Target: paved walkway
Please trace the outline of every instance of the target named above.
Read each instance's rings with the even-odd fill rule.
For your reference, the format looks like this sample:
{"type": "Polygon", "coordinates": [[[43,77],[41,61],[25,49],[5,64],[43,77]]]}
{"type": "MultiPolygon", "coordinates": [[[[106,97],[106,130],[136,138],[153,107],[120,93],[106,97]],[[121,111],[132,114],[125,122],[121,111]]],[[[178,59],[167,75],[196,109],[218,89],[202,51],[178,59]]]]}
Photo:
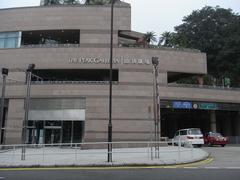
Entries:
{"type": "Polygon", "coordinates": [[[154,148],[151,154],[151,148],[125,148],[113,149],[113,155],[112,153],[113,160],[112,164],[107,162],[107,149],[82,150],[78,148],[62,148],[58,147],[30,148],[26,149],[26,160],[22,161],[21,158],[21,149],[10,150],[0,151],[0,167],[22,167],[45,166],[98,166],[121,165],[167,165],[187,163],[198,161],[207,158],[209,154],[205,151],[199,148],[187,148],[172,146],[166,147],[160,147],[159,154],[159,158],[155,158],[155,153],[154,148]]]}

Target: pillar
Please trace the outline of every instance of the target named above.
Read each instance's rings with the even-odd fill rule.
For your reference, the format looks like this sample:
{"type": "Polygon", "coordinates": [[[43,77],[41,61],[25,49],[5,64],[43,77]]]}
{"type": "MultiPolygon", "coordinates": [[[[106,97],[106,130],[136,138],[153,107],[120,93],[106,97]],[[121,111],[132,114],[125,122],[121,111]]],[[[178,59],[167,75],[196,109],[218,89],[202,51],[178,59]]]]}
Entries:
{"type": "Polygon", "coordinates": [[[238,113],[235,119],[234,124],[234,129],[235,127],[234,132],[235,136],[240,136],[240,111],[238,111],[238,113]]]}
{"type": "Polygon", "coordinates": [[[229,118],[225,118],[223,121],[223,129],[224,131],[223,132],[225,136],[233,136],[232,127],[232,121],[231,117],[227,117],[229,118]]]}
{"type": "Polygon", "coordinates": [[[217,131],[216,124],[216,112],[213,110],[211,110],[210,113],[210,131],[212,132],[216,132],[217,131]]]}
{"type": "Polygon", "coordinates": [[[201,86],[204,84],[204,80],[203,76],[199,76],[197,77],[198,83],[198,85],[201,86]]]}

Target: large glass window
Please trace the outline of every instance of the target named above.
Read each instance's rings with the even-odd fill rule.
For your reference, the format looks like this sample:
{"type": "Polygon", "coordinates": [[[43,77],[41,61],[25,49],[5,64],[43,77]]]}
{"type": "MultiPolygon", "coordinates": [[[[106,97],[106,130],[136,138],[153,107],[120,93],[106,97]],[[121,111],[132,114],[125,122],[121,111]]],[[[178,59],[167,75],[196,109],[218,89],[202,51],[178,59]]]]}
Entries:
{"type": "MultiPolygon", "coordinates": [[[[36,75],[44,79],[42,80],[44,81],[97,81],[109,81],[110,76],[109,71],[108,69],[36,69],[32,72],[36,75]]],[[[119,80],[119,70],[117,69],[113,69],[112,74],[112,80],[116,82],[120,81],[119,80]]],[[[32,81],[36,81],[39,79],[35,78],[32,78],[32,81]]]]}
{"type": "Polygon", "coordinates": [[[64,46],[75,46],[79,45],[80,37],[80,30],[37,30],[35,31],[23,31],[22,33],[21,46],[30,47],[32,47],[37,46],[35,47],[44,46],[48,47],[55,46],[53,47],[64,46]]]}
{"type": "Polygon", "coordinates": [[[16,48],[20,46],[18,44],[19,40],[19,32],[0,32],[0,48],[16,48]]]}

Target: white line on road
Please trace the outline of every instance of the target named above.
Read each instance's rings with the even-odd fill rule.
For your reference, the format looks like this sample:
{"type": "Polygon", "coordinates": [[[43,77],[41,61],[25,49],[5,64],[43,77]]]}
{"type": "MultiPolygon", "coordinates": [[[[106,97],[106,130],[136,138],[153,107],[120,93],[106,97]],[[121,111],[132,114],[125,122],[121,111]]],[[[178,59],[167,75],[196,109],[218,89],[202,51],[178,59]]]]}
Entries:
{"type": "Polygon", "coordinates": [[[240,169],[240,167],[226,167],[226,169],[240,169]]]}
{"type": "Polygon", "coordinates": [[[220,169],[220,167],[203,167],[206,169],[220,169]]]}
{"type": "Polygon", "coordinates": [[[0,177],[0,179],[5,179],[5,177],[0,177]]]}
{"type": "Polygon", "coordinates": [[[205,169],[240,169],[240,167],[202,167],[205,169]]]}
{"type": "Polygon", "coordinates": [[[182,168],[189,169],[198,169],[198,167],[184,167],[182,168]]]}

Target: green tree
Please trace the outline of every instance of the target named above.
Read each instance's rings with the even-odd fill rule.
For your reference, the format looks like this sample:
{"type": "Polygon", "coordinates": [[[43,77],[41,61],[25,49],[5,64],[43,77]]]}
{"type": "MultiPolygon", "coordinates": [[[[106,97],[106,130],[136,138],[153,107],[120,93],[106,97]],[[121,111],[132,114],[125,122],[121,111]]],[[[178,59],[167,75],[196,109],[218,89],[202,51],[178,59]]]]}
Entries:
{"type": "Polygon", "coordinates": [[[176,33],[172,32],[165,31],[167,32],[162,33],[159,39],[158,46],[169,47],[175,48],[184,47],[186,46],[186,38],[184,36],[180,36],[176,33]]]}
{"type": "Polygon", "coordinates": [[[86,3],[84,4],[98,5],[110,4],[111,2],[111,0],[86,0],[86,3]]]}
{"type": "Polygon", "coordinates": [[[194,11],[188,16],[184,17],[183,24],[175,27],[176,34],[177,38],[184,39],[185,43],[181,44],[182,47],[199,49],[207,54],[208,72],[214,77],[218,79],[222,79],[225,77],[230,77],[232,85],[239,86],[240,84],[240,43],[240,15],[233,13],[231,9],[225,9],[218,7],[211,7],[207,6],[199,10],[194,11]]]}
{"type": "Polygon", "coordinates": [[[79,0],[64,0],[63,3],[66,4],[79,4],[80,3],[79,0]]]}
{"type": "Polygon", "coordinates": [[[62,4],[62,0],[45,0],[44,3],[45,7],[47,5],[58,5],[62,4]]]}
{"type": "Polygon", "coordinates": [[[152,32],[148,32],[143,36],[145,37],[143,37],[145,41],[149,44],[156,42],[157,42],[156,36],[155,32],[151,31],[152,32]]]}

